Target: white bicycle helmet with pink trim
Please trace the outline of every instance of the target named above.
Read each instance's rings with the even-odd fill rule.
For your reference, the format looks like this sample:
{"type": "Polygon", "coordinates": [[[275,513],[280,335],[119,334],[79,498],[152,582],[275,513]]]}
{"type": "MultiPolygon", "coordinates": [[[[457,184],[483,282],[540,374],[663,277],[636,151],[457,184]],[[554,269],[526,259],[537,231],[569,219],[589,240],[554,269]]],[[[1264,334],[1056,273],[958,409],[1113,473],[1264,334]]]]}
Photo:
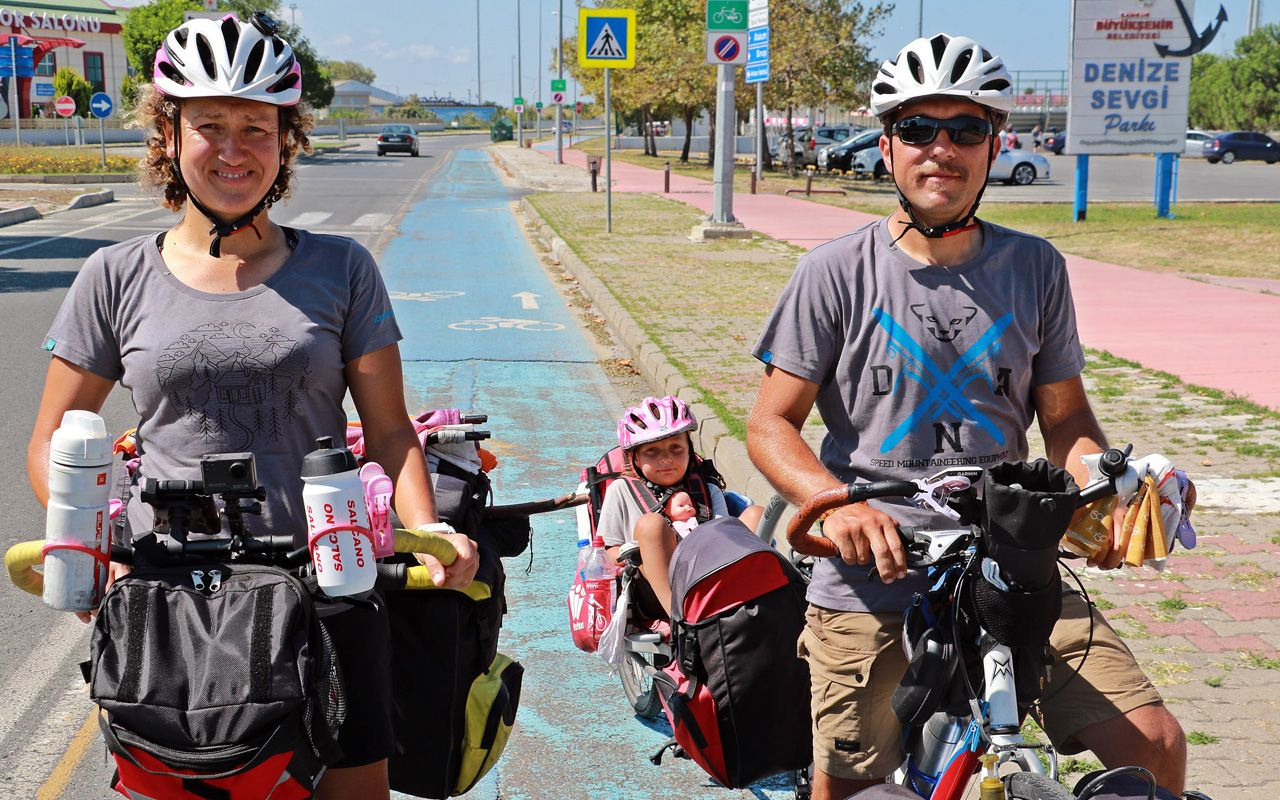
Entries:
{"type": "Polygon", "coordinates": [[[618,423],[618,438],[620,446],[625,450],[630,450],[647,443],[667,438],[681,433],[694,431],[698,424],[687,404],[675,396],[668,395],[661,398],[647,397],[636,406],[627,409],[618,423]]]}
{"type": "Polygon", "coordinates": [[[302,81],[301,69],[290,45],[279,36],[277,23],[263,12],[255,12],[246,24],[230,13],[220,19],[192,19],[170,32],[156,53],[152,79],[158,90],[168,96],[182,98],[211,97],[232,97],[258,101],[278,106],[292,106],[300,102],[302,81]]]}
{"type": "Polygon", "coordinates": [[[1002,117],[1007,117],[1013,103],[1012,79],[1001,58],[992,54],[971,38],[940,33],[930,38],[917,38],[903,47],[894,59],[883,63],[872,84],[870,108],[873,114],[880,117],[912,101],[928,97],[945,96],[970,100],[992,110],[1002,117]]]}

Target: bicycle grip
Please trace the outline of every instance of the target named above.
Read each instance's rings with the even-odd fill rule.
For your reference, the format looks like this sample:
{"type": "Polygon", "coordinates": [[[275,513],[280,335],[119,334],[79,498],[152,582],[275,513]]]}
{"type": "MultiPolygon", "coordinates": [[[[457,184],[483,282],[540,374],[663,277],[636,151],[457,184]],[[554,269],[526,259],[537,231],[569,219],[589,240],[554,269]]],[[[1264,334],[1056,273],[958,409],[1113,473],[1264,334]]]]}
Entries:
{"type": "Polygon", "coordinates": [[[5,564],[11,582],[20,589],[31,594],[39,596],[43,595],[43,575],[35,570],[35,566],[42,563],[44,540],[34,540],[15,544],[7,549],[5,556],[5,564]]]}
{"type": "MultiPolygon", "coordinates": [[[[434,584],[429,571],[425,566],[409,566],[401,563],[389,564],[382,563],[377,565],[378,587],[393,590],[438,590],[442,588],[434,584]]],[[[477,602],[492,598],[492,588],[483,581],[474,580],[464,588],[449,590],[459,592],[477,602]]]]}
{"type": "Polygon", "coordinates": [[[434,531],[395,529],[394,538],[394,548],[396,552],[405,553],[420,553],[433,556],[446,566],[450,565],[457,559],[457,552],[452,542],[434,531]]]}

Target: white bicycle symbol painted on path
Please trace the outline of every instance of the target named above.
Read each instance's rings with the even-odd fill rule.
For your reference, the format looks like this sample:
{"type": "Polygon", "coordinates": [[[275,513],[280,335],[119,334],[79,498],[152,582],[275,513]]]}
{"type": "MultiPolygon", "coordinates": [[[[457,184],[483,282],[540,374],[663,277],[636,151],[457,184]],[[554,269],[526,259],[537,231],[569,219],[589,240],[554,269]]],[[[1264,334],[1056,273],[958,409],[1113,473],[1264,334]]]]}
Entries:
{"type": "Polygon", "coordinates": [[[452,291],[440,290],[438,291],[416,292],[390,291],[389,295],[392,300],[402,300],[424,302],[431,302],[456,297],[462,296],[466,293],[459,291],[452,291]]]}
{"type": "Polygon", "coordinates": [[[466,320],[449,324],[448,328],[464,331],[484,331],[498,329],[513,329],[527,331],[556,331],[565,329],[563,324],[534,320],[507,318],[492,316],[487,316],[476,319],[466,320]]]}

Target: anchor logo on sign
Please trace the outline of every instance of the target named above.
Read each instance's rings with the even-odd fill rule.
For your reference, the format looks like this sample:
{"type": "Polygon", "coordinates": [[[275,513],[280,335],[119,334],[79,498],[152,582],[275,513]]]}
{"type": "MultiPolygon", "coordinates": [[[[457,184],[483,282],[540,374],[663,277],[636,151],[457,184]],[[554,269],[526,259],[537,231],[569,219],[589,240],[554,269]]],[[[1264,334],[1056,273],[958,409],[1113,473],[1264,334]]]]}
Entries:
{"type": "Polygon", "coordinates": [[[1196,31],[1190,16],[1182,0],[1176,0],[1177,5],[1190,39],[1188,46],[1179,50],[1172,50],[1168,45],[1154,44],[1157,53],[1162,57],[1187,57],[1205,50],[1213,40],[1221,27],[1228,19],[1225,7],[1220,5],[1219,11],[1215,19],[1201,32],[1196,31]]]}

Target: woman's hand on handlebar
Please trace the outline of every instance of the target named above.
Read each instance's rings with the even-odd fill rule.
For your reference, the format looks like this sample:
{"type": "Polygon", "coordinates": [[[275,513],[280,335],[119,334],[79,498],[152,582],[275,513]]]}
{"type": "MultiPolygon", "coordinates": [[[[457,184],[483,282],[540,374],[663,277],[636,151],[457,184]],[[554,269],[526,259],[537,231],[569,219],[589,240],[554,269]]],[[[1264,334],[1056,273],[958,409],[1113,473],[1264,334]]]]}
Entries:
{"type": "Polygon", "coordinates": [[[419,553],[414,555],[419,563],[427,567],[435,584],[441,588],[462,589],[471,583],[478,569],[478,552],[475,544],[466,534],[454,533],[440,533],[441,537],[449,541],[457,552],[457,558],[447,567],[438,559],[432,556],[419,553]]]}
{"type": "Polygon", "coordinates": [[[896,579],[905,578],[907,569],[906,554],[894,518],[864,502],[839,507],[822,522],[822,534],[835,545],[846,564],[864,564],[874,561],[882,581],[887,584],[896,579]]]}
{"type": "MultiPolygon", "coordinates": [[[[129,573],[132,568],[132,566],[115,561],[111,561],[107,573],[107,579],[103,590],[104,596],[107,589],[118,579],[129,573]]],[[[98,612],[95,608],[93,611],[85,612],[74,612],[76,617],[82,622],[87,624],[91,623],[98,612]]]]}

